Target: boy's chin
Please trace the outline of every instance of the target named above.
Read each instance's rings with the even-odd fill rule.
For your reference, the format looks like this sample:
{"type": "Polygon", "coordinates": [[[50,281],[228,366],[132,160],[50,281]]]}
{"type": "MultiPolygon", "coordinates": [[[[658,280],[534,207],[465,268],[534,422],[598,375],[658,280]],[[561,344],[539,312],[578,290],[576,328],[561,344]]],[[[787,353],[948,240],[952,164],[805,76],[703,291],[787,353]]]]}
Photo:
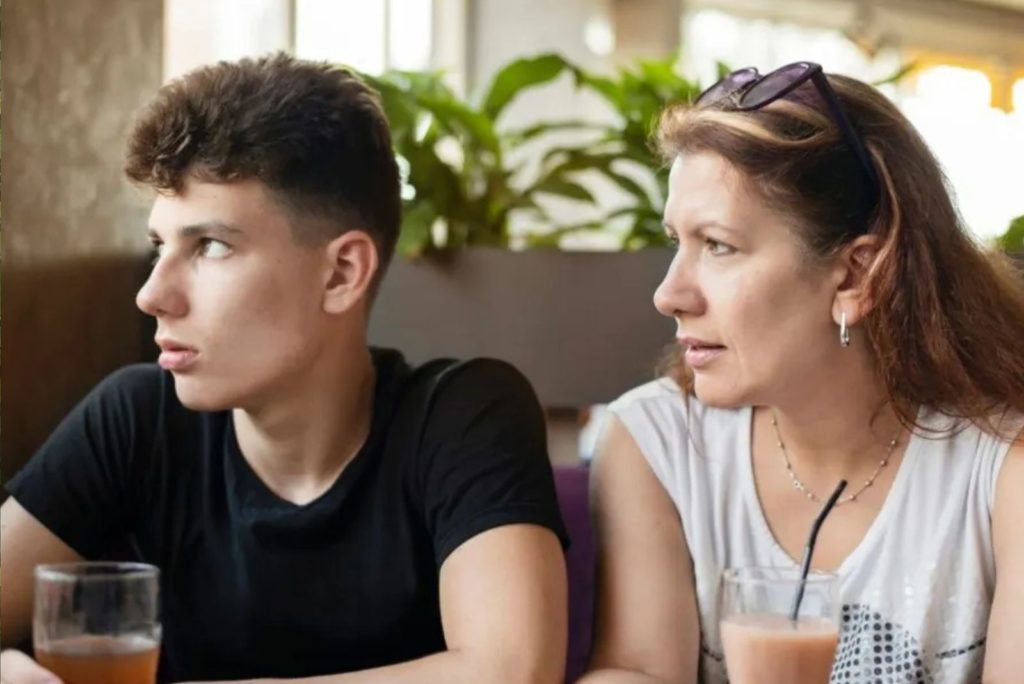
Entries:
{"type": "Polygon", "coordinates": [[[184,407],[194,411],[210,412],[227,410],[234,407],[230,397],[222,396],[203,387],[193,379],[174,377],[175,389],[179,401],[184,407]]]}

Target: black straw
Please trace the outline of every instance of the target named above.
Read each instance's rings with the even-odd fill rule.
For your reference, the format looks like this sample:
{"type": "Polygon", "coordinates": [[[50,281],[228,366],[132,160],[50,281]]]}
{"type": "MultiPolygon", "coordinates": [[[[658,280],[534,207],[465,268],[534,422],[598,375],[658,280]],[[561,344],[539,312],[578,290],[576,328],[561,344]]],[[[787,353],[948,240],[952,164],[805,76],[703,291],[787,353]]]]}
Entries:
{"type": "Polygon", "coordinates": [[[812,558],[819,530],[825,519],[836,503],[847,485],[847,480],[840,480],[835,489],[829,497],[813,523],[803,556],[800,574],[800,580],[790,613],[790,620],[795,623],[798,618],[800,606],[804,595],[807,577],[809,573],[812,558]]]}

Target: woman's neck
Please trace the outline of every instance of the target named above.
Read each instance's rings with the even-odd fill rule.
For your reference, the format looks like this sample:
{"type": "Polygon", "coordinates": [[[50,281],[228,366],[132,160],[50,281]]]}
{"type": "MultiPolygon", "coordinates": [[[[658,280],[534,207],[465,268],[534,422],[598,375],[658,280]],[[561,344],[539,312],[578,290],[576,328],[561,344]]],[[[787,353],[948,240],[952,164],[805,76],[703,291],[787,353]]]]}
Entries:
{"type": "MultiPolygon", "coordinates": [[[[804,467],[821,468],[839,474],[857,472],[865,461],[878,462],[889,448],[890,442],[901,433],[900,421],[889,402],[883,385],[869,359],[851,355],[835,363],[826,377],[817,377],[814,382],[793,383],[794,391],[783,393],[775,403],[763,406],[768,423],[774,417],[778,424],[773,427],[773,437],[782,442],[789,457],[802,463],[804,467]]],[[[838,354],[847,354],[849,350],[841,350],[838,354]]]]}

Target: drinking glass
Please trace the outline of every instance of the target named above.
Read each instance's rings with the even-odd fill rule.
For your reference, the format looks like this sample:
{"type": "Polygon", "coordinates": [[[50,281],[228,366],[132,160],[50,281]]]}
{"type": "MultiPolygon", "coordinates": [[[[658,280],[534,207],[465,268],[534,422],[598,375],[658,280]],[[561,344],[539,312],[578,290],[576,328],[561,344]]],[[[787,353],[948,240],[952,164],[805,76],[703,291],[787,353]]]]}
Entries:
{"type": "Polygon", "coordinates": [[[137,563],[81,562],[37,566],[35,570],[33,636],[35,655],[38,662],[63,680],[64,684],[155,684],[161,634],[158,616],[159,571],[155,566],[137,563]]]}
{"type": "Polygon", "coordinates": [[[834,573],[813,571],[802,582],[799,568],[753,568],[727,569],[723,574],[720,596],[720,632],[730,684],[749,684],[764,682],[798,682],[802,684],[828,684],[839,637],[839,577],[834,573]],[[802,592],[798,616],[794,621],[792,612],[796,596],[802,592]]]}

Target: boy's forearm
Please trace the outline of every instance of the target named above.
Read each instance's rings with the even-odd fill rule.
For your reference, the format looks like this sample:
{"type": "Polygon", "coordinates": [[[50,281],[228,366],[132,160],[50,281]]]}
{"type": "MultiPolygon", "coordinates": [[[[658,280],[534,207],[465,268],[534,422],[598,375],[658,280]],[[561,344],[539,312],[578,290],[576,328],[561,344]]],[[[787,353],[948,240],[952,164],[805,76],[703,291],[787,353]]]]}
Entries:
{"type": "MultiPolygon", "coordinates": [[[[418,684],[424,682],[444,682],[454,684],[555,684],[562,681],[562,663],[556,667],[530,666],[525,663],[500,663],[472,657],[452,650],[403,663],[355,672],[296,679],[260,679],[233,683],[238,684],[418,684]]],[[[193,682],[187,684],[208,684],[193,682]]]]}

